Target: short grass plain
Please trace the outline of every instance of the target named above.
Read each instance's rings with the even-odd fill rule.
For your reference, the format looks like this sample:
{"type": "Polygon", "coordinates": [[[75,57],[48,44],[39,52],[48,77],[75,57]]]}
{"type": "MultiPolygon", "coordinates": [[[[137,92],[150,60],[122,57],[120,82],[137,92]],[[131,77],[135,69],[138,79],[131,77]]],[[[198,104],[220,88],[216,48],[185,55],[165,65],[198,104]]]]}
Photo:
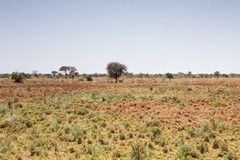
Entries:
{"type": "Polygon", "coordinates": [[[28,79],[22,84],[15,84],[9,79],[0,79],[0,159],[15,159],[19,160],[30,159],[100,159],[104,160],[119,159],[145,159],[150,160],[161,159],[203,159],[210,160],[225,159],[234,160],[239,158],[240,154],[240,78],[178,79],[171,80],[160,78],[124,78],[124,82],[116,84],[106,78],[93,78],[92,82],[83,81],[78,78],[72,79],[60,79],[36,78],[28,79]]]}

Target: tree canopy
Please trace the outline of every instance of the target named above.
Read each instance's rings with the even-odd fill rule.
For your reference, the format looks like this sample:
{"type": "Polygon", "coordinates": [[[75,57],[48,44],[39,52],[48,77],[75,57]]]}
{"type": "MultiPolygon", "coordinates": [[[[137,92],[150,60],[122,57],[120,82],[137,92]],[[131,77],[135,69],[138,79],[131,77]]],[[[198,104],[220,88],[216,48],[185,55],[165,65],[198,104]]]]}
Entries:
{"type": "Polygon", "coordinates": [[[110,78],[114,78],[116,80],[116,84],[118,82],[118,78],[122,76],[123,74],[127,72],[127,67],[125,65],[118,62],[110,62],[107,66],[107,68],[106,68],[110,78]]]}
{"type": "Polygon", "coordinates": [[[77,70],[75,67],[71,66],[63,66],[61,67],[60,67],[59,71],[61,71],[65,72],[65,75],[70,75],[74,76],[77,70]]]}

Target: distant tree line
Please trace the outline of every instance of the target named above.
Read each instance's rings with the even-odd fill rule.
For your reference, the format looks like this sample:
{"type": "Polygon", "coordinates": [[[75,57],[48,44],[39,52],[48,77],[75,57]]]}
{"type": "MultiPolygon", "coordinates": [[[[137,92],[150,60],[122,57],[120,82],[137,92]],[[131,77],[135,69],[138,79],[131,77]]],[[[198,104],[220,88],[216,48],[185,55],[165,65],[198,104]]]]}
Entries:
{"type": "Polygon", "coordinates": [[[220,72],[215,73],[211,74],[203,73],[198,74],[186,73],[178,72],[180,73],[172,73],[160,74],[162,73],[156,74],[142,73],[136,74],[130,73],[126,74],[131,77],[146,78],[158,78],[158,77],[162,78],[166,78],[170,79],[179,78],[177,79],[182,78],[240,78],[240,74],[233,73],[229,74],[220,74],[220,72]]]}
{"type": "MultiPolygon", "coordinates": [[[[139,73],[137,74],[133,73],[129,73],[127,72],[123,75],[129,78],[133,77],[142,78],[170,78],[171,80],[171,77],[176,78],[215,78],[213,77],[222,78],[240,78],[240,74],[235,73],[227,74],[221,74],[217,75],[204,73],[202,74],[195,74],[187,75],[189,74],[169,73],[164,74],[158,73],[160,74],[139,73]]],[[[47,78],[72,78],[71,76],[63,74],[56,71],[51,72],[53,73],[44,73],[46,74],[40,73],[36,74],[24,73],[24,75],[26,78],[26,79],[35,77],[38,78],[42,77],[47,78]]],[[[74,77],[84,77],[88,76],[95,77],[106,77],[109,75],[105,73],[96,73],[90,74],[84,73],[80,74],[76,73],[75,75],[74,73],[74,77]]],[[[3,73],[5,74],[0,74],[0,78],[11,78],[12,73],[3,73]]]]}
{"type": "Polygon", "coordinates": [[[141,73],[136,74],[127,72],[127,66],[118,62],[111,62],[107,64],[106,71],[107,69],[107,74],[103,73],[85,74],[87,73],[80,74],[78,73],[76,68],[73,66],[61,66],[58,70],[58,71],[55,70],[50,73],[44,74],[40,73],[36,70],[33,70],[32,73],[14,72],[11,74],[7,73],[3,74],[0,74],[0,78],[10,78],[16,83],[22,83],[24,79],[35,78],[43,77],[46,78],[71,78],[80,77],[84,78],[88,81],[92,81],[94,79],[91,77],[107,77],[115,79],[116,84],[117,83],[119,78],[124,75],[125,77],[130,78],[165,78],[169,79],[180,78],[240,78],[240,74],[235,73],[227,74],[223,74],[218,71],[213,72],[215,73],[209,74],[193,74],[193,73],[189,71],[188,73],[179,72],[174,74],[174,73],[157,74],[141,73]]]}

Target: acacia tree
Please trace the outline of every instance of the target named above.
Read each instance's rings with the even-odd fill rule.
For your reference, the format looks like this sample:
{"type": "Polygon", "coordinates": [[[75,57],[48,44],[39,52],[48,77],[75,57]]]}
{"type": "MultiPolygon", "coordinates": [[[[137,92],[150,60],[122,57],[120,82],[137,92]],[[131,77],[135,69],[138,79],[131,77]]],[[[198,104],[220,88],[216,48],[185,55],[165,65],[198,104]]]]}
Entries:
{"type": "Polygon", "coordinates": [[[37,70],[33,70],[32,72],[32,76],[38,77],[38,71],[37,70]]]}
{"type": "Polygon", "coordinates": [[[219,71],[215,71],[214,73],[214,77],[218,77],[216,78],[220,77],[220,72],[219,71]]]}
{"type": "Polygon", "coordinates": [[[55,71],[53,71],[51,72],[54,77],[56,77],[56,74],[59,72],[55,71]]]}
{"type": "Polygon", "coordinates": [[[59,71],[61,71],[65,72],[65,75],[67,75],[70,69],[69,66],[63,66],[61,67],[60,67],[59,71]]]}
{"type": "Polygon", "coordinates": [[[63,66],[58,70],[60,71],[64,71],[66,76],[69,74],[69,75],[74,76],[77,70],[75,67],[71,66],[63,66]]]}
{"type": "Polygon", "coordinates": [[[116,81],[115,80],[116,84],[118,82],[118,78],[122,76],[123,74],[127,72],[127,67],[124,65],[117,62],[110,62],[109,64],[108,62],[107,68],[106,68],[110,78],[114,78],[116,81]]]}
{"type": "Polygon", "coordinates": [[[68,67],[70,68],[69,72],[69,76],[70,74],[73,78],[76,74],[77,72],[77,69],[74,67],[72,66],[68,67]]]}

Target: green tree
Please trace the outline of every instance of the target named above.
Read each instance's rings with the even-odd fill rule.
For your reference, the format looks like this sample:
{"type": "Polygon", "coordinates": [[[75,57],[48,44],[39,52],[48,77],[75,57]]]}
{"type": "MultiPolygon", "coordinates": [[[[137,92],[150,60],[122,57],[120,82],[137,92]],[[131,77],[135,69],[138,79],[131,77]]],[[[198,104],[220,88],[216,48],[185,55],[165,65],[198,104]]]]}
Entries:
{"type": "Polygon", "coordinates": [[[115,80],[116,84],[118,82],[118,78],[122,76],[123,74],[127,72],[127,67],[124,65],[117,62],[112,62],[108,64],[107,67],[108,68],[106,68],[110,78],[114,78],[116,81],[115,80]]]}
{"type": "Polygon", "coordinates": [[[56,71],[52,71],[52,75],[55,77],[58,72],[56,71]]]}
{"type": "Polygon", "coordinates": [[[74,76],[77,71],[77,69],[75,67],[71,66],[63,66],[61,67],[60,67],[59,71],[61,71],[65,72],[66,77],[67,76],[69,75],[73,77],[74,77],[74,76]]]}

